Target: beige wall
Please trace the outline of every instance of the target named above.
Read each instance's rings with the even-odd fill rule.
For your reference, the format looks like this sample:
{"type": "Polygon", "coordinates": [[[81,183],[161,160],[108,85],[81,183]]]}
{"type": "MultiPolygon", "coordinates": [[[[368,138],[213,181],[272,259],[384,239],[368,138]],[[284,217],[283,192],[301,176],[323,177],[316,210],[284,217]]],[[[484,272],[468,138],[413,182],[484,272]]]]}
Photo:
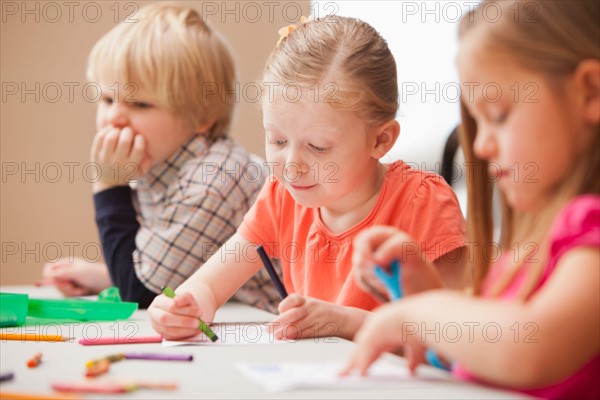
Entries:
{"type": "MultiPolygon", "coordinates": [[[[0,285],[33,283],[39,277],[43,264],[60,256],[84,256],[90,259],[97,259],[99,247],[93,217],[90,178],[93,170],[85,168],[94,131],[95,105],[82,92],[87,54],[97,39],[114,25],[117,10],[121,21],[137,7],[149,2],[77,1],[73,2],[19,1],[1,0],[2,14],[0,37],[2,96],[0,107],[0,134],[2,173],[0,213],[2,252],[0,271],[0,285]]],[[[244,1],[180,2],[205,11],[206,18],[228,39],[236,60],[241,85],[255,81],[278,37],[277,30],[288,23],[300,10],[304,16],[309,14],[309,1],[254,2],[251,7],[244,1]]],[[[259,108],[242,97],[232,135],[253,152],[263,155],[263,139],[259,108]]]]}

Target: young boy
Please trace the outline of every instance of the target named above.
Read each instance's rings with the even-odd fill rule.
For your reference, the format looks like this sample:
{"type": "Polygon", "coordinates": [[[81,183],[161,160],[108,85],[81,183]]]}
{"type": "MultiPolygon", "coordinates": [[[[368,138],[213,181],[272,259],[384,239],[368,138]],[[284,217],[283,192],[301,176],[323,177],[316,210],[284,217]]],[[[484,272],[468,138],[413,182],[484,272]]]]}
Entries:
{"type": "MultiPolygon", "coordinates": [[[[96,220],[106,264],[87,262],[81,259],[63,260],[44,266],[44,279],[54,283],[64,294],[73,296],[96,293],[112,284],[118,287],[124,300],[138,302],[141,308],[147,308],[163,286],[177,287],[202,265],[235,232],[266,179],[259,168],[245,168],[251,161],[248,153],[227,136],[234,106],[234,66],[230,54],[222,41],[193,9],[163,4],[143,7],[136,16],[137,23],[123,23],[109,31],[92,49],[88,64],[88,80],[99,83],[103,96],[97,110],[97,133],[92,144],[91,161],[99,167],[99,178],[93,185],[96,220]]],[[[263,273],[238,292],[237,299],[273,311],[279,300],[267,274],[263,273]]]]}

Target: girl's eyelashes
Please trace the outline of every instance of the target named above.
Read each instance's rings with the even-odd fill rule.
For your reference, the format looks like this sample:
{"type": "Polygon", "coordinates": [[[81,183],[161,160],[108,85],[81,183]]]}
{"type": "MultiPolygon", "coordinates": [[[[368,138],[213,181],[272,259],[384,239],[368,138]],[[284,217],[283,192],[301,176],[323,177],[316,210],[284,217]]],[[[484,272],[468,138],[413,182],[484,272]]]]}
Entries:
{"type": "Polygon", "coordinates": [[[499,110],[495,108],[493,109],[483,109],[481,113],[477,112],[474,112],[471,114],[476,121],[477,122],[483,122],[497,125],[504,123],[508,116],[508,111],[504,110],[499,110]]]}
{"type": "Polygon", "coordinates": [[[329,149],[322,147],[321,147],[311,144],[309,144],[310,147],[318,153],[323,153],[327,151],[329,149]]]}
{"type": "Polygon", "coordinates": [[[287,142],[287,140],[281,139],[270,139],[269,141],[270,143],[279,147],[280,147],[284,146],[287,142]]]}
{"type": "Polygon", "coordinates": [[[113,99],[110,97],[103,97],[102,96],[101,101],[104,103],[109,105],[113,103],[113,99]]]}
{"type": "MultiPolygon", "coordinates": [[[[275,146],[279,147],[283,147],[287,145],[289,140],[285,139],[275,138],[268,138],[268,143],[275,146]]],[[[309,143],[308,146],[313,150],[318,153],[324,153],[326,152],[330,149],[326,147],[317,146],[309,143]]]]}

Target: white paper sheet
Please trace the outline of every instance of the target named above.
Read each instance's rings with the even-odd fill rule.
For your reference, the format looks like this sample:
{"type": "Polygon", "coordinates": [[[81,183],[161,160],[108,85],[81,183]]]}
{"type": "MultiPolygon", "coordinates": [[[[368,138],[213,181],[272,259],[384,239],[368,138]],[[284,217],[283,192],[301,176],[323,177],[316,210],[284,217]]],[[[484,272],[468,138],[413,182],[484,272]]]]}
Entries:
{"type": "Polygon", "coordinates": [[[211,324],[211,328],[218,337],[218,341],[212,342],[203,332],[196,336],[180,341],[174,341],[162,340],[163,347],[171,347],[183,345],[229,346],[236,345],[278,344],[290,342],[285,340],[275,340],[273,333],[273,329],[268,327],[265,323],[256,323],[239,322],[235,323],[219,323],[211,324]]]}
{"type": "Polygon", "coordinates": [[[340,377],[339,372],[345,367],[345,363],[341,361],[321,362],[292,362],[270,363],[239,363],[235,365],[242,374],[268,392],[279,392],[296,389],[334,388],[363,389],[388,389],[396,387],[406,387],[406,382],[415,380],[406,367],[396,365],[380,359],[369,370],[369,375],[365,377],[359,376],[357,374],[346,377],[340,377]]]}

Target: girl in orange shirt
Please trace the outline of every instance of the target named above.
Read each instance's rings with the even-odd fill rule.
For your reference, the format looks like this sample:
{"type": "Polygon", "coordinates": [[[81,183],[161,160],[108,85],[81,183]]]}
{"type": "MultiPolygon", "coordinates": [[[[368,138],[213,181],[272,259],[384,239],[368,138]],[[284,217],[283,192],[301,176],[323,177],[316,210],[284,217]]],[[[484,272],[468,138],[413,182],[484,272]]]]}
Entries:
{"type": "Polygon", "coordinates": [[[270,256],[280,260],[288,296],[279,305],[280,315],[274,322],[276,339],[334,335],[351,339],[369,311],[381,301],[357,287],[351,274],[352,240],[362,229],[375,225],[392,225],[417,239],[417,248],[405,249],[411,267],[405,270],[405,294],[434,287],[464,287],[468,279],[463,266],[464,223],[456,197],[447,184],[437,175],[414,170],[401,161],[388,165],[379,162],[398,139],[400,127],[395,118],[398,107],[398,86],[395,61],[385,41],[370,25],[352,18],[331,16],[282,29],[280,42],[268,60],[264,75],[263,119],[266,135],[266,157],[273,177],[265,186],[235,235],[199,270],[175,291],[179,294],[174,300],[159,295],[148,310],[153,327],[166,338],[176,339],[198,334],[197,317],[211,322],[216,311],[245,282],[263,266],[254,247],[262,244],[270,256]]]}

